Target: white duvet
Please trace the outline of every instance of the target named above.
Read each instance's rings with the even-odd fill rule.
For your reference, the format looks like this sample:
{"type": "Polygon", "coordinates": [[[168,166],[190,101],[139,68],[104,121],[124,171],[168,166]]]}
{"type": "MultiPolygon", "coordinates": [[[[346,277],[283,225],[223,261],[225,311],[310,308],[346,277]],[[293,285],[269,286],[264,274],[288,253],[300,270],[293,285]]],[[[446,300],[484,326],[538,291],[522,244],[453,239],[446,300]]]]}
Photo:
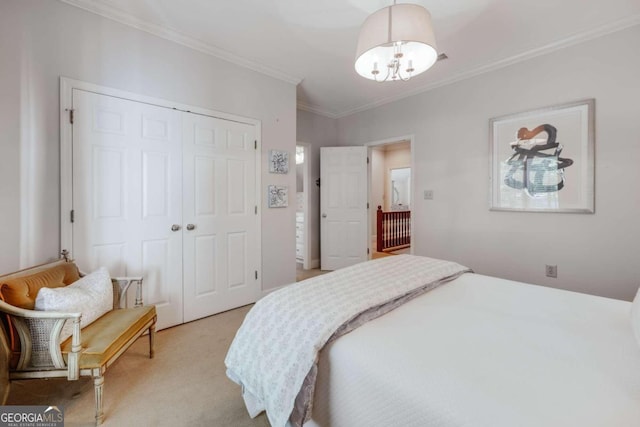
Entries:
{"type": "Polygon", "coordinates": [[[265,409],[272,426],[283,427],[289,423],[298,426],[310,418],[317,370],[318,353],[329,340],[344,334],[363,323],[379,316],[415,297],[459,276],[470,270],[456,263],[423,257],[402,255],[362,263],[285,287],[260,300],[247,315],[228,352],[225,361],[229,378],[241,385],[244,400],[250,415],[254,416],[265,409]]]}
{"type": "Polygon", "coordinates": [[[462,426],[505,427],[524,426],[539,427],[640,426],[640,350],[633,336],[629,318],[630,303],[520,283],[474,274],[466,274],[447,284],[421,296],[327,345],[320,354],[312,420],[304,426],[341,427],[362,426],[443,427],[462,426]]]}

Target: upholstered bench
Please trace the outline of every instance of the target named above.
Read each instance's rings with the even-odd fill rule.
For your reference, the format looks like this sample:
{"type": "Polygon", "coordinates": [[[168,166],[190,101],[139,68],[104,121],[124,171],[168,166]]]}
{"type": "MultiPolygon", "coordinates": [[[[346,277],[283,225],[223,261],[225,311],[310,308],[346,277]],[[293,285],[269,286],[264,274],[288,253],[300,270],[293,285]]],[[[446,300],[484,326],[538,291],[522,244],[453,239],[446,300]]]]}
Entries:
{"type": "Polygon", "coordinates": [[[142,302],[142,278],[136,277],[111,279],[113,290],[113,308],[88,325],[80,328],[82,313],[33,310],[37,295],[43,287],[51,288],[66,287],[81,277],[76,265],[66,259],[55,262],[0,276],[0,310],[3,314],[0,337],[0,387],[5,387],[0,394],[2,405],[8,398],[10,380],[59,377],[66,377],[71,381],[83,376],[93,378],[95,393],[95,414],[96,424],[101,424],[104,419],[102,396],[105,370],[145,332],[149,332],[150,358],[154,355],[155,322],[157,318],[155,306],[144,306],[142,302]],[[127,308],[127,291],[133,283],[137,284],[135,308],[127,308]],[[71,336],[61,339],[61,334],[67,321],[73,326],[68,329],[71,336]]]}

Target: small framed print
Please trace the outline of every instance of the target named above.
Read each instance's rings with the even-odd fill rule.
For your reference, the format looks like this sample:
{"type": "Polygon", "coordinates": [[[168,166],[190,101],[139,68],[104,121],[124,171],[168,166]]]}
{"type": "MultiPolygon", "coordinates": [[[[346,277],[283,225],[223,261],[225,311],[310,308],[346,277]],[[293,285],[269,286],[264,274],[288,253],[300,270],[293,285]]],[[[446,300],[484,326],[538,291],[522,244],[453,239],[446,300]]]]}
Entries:
{"type": "Polygon", "coordinates": [[[268,196],[267,194],[268,206],[270,208],[280,208],[288,206],[288,186],[269,185],[268,188],[268,196]]]}
{"type": "Polygon", "coordinates": [[[269,173],[287,174],[289,170],[289,153],[285,151],[273,150],[269,150],[269,173]]]}
{"type": "Polygon", "coordinates": [[[594,114],[595,100],[589,99],[496,118],[490,120],[490,181],[490,210],[511,211],[581,213],[594,213],[594,114]]]}

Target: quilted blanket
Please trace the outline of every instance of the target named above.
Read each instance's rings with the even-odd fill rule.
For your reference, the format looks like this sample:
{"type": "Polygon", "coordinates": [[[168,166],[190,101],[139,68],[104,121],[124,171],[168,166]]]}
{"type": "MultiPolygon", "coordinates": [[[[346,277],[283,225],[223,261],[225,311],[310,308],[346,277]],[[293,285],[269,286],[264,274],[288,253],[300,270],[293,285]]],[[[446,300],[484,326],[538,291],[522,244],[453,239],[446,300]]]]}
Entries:
{"type": "Polygon", "coordinates": [[[366,262],[290,285],[272,293],[260,300],[249,312],[234,339],[225,360],[229,378],[242,386],[243,397],[250,415],[254,417],[265,409],[272,427],[300,426],[309,419],[311,414],[319,351],[330,341],[377,317],[382,315],[413,298],[471,270],[456,263],[411,255],[399,255],[366,262]]]}

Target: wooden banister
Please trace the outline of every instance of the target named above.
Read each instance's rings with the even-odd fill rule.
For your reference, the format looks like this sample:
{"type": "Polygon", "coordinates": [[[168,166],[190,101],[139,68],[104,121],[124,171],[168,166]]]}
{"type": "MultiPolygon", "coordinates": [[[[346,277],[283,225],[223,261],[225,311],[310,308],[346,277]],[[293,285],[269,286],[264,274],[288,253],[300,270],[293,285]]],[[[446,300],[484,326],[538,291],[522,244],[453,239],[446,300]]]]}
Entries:
{"type": "Polygon", "coordinates": [[[377,239],[376,244],[378,252],[393,250],[409,247],[411,242],[411,211],[398,211],[384,212],[381,206],[378,206],[377,213],[376,235],[377,239]]]}

